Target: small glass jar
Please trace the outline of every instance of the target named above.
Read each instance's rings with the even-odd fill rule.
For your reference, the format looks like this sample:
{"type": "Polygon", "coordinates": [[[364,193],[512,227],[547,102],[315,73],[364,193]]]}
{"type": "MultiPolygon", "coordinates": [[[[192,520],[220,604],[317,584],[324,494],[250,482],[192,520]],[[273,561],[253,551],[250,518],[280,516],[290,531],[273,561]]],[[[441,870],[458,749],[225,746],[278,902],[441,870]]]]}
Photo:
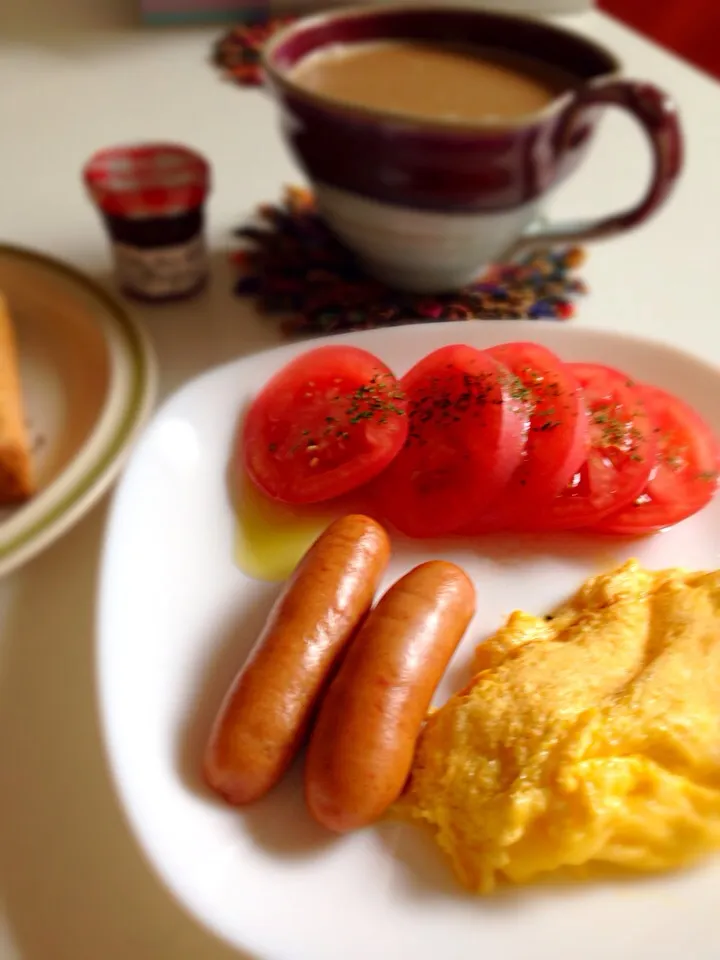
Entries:
{"type": "Polygon", "coordinates": [[[189,298],[204,287],[208,274],[208,262],[204,224],[204,204],[210,188],[210,170],[207,161],[195,151],[175,144],[145,144],[104,149],[90,158],[83,171],[84,181],[101,215],[112,245],[116,280],[122,291],[128,295],[145,301],[160,302],[189,298]]]}

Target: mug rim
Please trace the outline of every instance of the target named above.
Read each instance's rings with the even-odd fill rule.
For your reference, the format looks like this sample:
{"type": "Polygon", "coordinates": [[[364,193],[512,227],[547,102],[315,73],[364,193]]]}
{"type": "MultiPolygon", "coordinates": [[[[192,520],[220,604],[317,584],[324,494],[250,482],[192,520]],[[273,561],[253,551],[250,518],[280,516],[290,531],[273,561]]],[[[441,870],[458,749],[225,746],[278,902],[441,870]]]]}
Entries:
{"type": "MultiPolygon", "coordinates": [[[[474,8],[458,4],[444,5],[417,3],[392,3],[378,7],[365,4],[331,9],[301,17],[284,27],[265,44],[261,52],[261,66],[272,82],[284,91],[317,108],[369,121],[384,123],[390,122],[422,132],[468,133],[475,131],[482,133],[494,130],[518,129],[542,122],[564,109],[575,96],[575,88],[565,91],[539,110],[508,118],[466,119],[425,118],[409,115],[398,110],[374,108],[347,102],[308,90],[291,78],[285,69],[276,66],[274,60],[280,48],[295,35],[333,21],[351,20],[366,17],[382,18],[399,14],[464,14],[479,20],[491,20],[507,23],[509,27],[514,23],[533,24],[550,34],[560,35],[594,50],[597,55],[612,64],[611,69],[587,80],[578,89],[616,78],[622,71],[621,62],[611,50],[585,35],[547,21],[537,16],[474,8]]],[[[330,44],[320,44],[309,53],[313,53],[330,44]]]]}

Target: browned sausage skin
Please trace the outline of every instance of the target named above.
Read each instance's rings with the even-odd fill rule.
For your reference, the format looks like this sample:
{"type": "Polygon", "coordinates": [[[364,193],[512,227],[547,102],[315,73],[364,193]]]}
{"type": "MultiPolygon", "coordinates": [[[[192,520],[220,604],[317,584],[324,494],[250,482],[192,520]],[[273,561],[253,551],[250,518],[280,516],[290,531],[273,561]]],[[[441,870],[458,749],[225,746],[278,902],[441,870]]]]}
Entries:
{"type": "Polygon", "coordinates": [[[260,798],[278,782],[296,754],[333,665],[370,608],[378,584],[386,568],[390,553],[389,536],[377,522],[360,515],[350,515],[333,522],[308,550],[275,603],[265,627],[226,696],[215,721],[204,756],[204,776],[208,785],[233,805],[242,805],[260,798]]]}
{"type": "Polygon", "coordinates": [[[305,796],[310,812],[319,823],[341,833],[370,824],[379,818],[401,793],[410,770],[416,741],[434,692],[475,610],[475,591],[471,582],[462,569],[446,561],[431,561],[414,568],[387,591],[357,633],[342,664],[323,701],[309,745],[305,769],[305,796]]]}

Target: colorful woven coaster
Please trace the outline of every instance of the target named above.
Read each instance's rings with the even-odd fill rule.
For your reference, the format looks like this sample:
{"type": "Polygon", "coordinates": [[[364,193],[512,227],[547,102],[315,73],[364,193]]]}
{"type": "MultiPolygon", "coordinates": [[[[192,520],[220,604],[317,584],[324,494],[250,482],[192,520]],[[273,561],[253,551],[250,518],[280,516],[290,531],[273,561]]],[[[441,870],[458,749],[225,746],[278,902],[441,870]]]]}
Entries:
{"type": "Polygon", "coordinates": [[[568,320],[574,316],[577,298],[588,292],[585,282],[574,273],[585,261],[585,249],[574,247],[540,252],[514,263],[493,266],[478,281],[455,293],[434,296],[406,294],[369,277],[352,253],[335,238],[318,215],[311,191],[289,186],[280,205],[264,205],[259,208],[257,220],[235,231],[243,246],[230,256],[240,274],[234,291],[240,296],[254,298],[263,314],[283,316],[283,328],[289,335],[340,332],[415,322],[466,319],[545,319],[568,320]]]}
{"type": "Polygon", "coordinates": [[[211,59],[228,80],[242,86],[262,86],[263,80],[260,65],[260,52],[265,42],[278,30],[297,18],[290,16],[271,18],[266,21],[253,24],[243,24],[235,26],[221,37],[214,46],[211,59]]]}

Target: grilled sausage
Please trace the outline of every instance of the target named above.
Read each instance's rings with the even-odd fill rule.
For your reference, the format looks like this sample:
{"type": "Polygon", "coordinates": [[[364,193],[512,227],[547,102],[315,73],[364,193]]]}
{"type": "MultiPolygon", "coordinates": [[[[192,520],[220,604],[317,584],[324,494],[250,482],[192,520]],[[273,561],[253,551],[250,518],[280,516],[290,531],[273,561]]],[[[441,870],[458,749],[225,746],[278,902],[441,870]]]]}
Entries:
{"type": "Polygon", "coordinates": [[[275,603],[263,631],[226,696],[214,724],[204,758],[204,774],[207,784],[233,805],[242,805],[260,798],[278,782],[296,754],[334,663],[367,613],[390,557],[389,536],[379,524],[364,516],[350,515],[333,522],[308,550],[275,603]]]}
{"type": "Polygon", "coordinates": [[[401,793],[410,771],[415,745],[434,692],[453,653],[475,612],[475,595],[472,583],[460,568],[446,561],[431,561],[414,568],[387,591],[358,632],[321,705],[316,725],[311,735],[305,767],[305,799],[314,819],[331,830],[342,832],[364,826],[378,819],[401,793]]]}

